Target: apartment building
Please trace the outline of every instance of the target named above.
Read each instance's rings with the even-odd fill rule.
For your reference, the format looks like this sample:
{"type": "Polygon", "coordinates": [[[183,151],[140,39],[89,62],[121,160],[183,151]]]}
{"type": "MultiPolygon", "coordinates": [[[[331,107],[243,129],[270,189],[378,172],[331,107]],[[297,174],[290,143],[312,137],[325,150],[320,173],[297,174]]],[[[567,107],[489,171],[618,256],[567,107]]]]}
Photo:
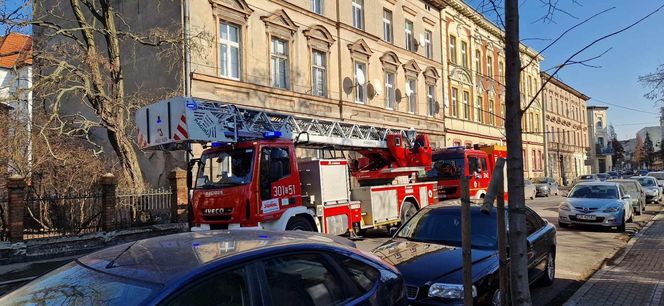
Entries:
{"type": "MultiPolygon", "coordinates": [[[[444,76],[447,85],[444,103],[445,113],[446,138],[448,146],[462,146],[500,144],[505,144],[504,120],[505,116],[505,71],[504,32],[481,14],[463,1],[451,0],[443,11],[441,22],[443,26],[443,41],[445,41],[444,76]]],[[[523,115],[523,152],[525,177],[538,177],[544,175],[542,111],[539,97],[523,115]]],[[[521,99],[524,109],[535,95],[540,84],[539,65],[543,58],[530,48],[522,44],[521,51],[523,69],[521,84],[521,99]]]]}
{"type": "Polygon", "coordinates": [[[553,78],[548,74],[542,71],[541,75],[542,83],[549,80],[542,93],[545,107],[545,115],[544,119],[547,157],[546,161],[547,175],[562,183],[570,183],[576,176],[590,173],[590,168],[586,163],[589,148],[588,128],[586,112],[586,103],[590,98],[557,78],[553,78]]]}
{"type": "Polygon", "coordinates": [[[269,110],[408,129],[412,128],[429,134],[433,146],[445,146],[444,115],[439,109],[443,96],[440,11],[443,1],[401,0],[355,0],[341,1],[319,0],[212,0],[191,2],[191,28],[193,32],[210,29],[215,40],[191,59],[191,96],[217,100],[269,110]]]}
{"type": "Polygon", "coordinates": [[[590,164],[592,173],[603,173],[613,169],[612,158],[611,158],[613,151],[610,145],[610,140],[608,130],[608,123],[607,116],[608,106],[587,106],[587,118],[588,134],[590,149],[589,155],[590,157],[590,164]]]}

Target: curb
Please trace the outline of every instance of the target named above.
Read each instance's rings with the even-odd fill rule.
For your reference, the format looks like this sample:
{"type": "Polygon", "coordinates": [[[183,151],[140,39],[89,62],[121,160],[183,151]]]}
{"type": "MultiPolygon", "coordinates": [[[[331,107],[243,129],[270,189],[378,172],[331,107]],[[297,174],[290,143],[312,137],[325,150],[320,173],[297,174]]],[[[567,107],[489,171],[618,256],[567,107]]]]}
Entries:
{"type": "Polygon", "coordinates": [[[604,261],[601,268],[590,277],[574,294],[569,300],[562,305],[566,306],[572,306],[579,305],[582,298],[598,281],[597,279],[601,278],[612,269],[621,263],[637,241],[652,225],[656,221],[660,220],[658,216],[664,212],[664,208],[660,207],[659,211],[653,217],[637,234],[630,238],[623,250],[622,254],[615,260],[611,266],[606,265],[608,260],[604,261]]]}

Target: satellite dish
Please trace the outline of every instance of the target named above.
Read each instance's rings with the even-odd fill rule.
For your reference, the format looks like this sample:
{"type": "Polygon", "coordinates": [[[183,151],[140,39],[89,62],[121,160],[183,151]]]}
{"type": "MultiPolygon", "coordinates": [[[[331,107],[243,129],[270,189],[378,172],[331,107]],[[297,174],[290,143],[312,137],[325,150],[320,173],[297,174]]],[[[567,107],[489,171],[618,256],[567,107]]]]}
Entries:
{"type": "Polygon", "coordinates": [[[426,44],[426,38],[424,34],[422,32],[419,37],[419,44],[423,46],[426,44]]]}
{"type": "Polygon", "coordinates": [[[382,86],[379,79],[375,79],[373,83],[374,90],[376,95],[381,95],[382,93],[382,86]]]}
{"type": "Polygon", "coordinates": [[[409,97],[412,95],[413,91],[411,88],[409,83],[406,83],[406,87],[405,92],[406,96],[409,97]]]}
{"type": "Polygon", "coordinates": [[[360,85],[364,85],[366,81],[365,75],[363,71],[361,69],[357,69],[356,72],[356,82],[360,85]]]}

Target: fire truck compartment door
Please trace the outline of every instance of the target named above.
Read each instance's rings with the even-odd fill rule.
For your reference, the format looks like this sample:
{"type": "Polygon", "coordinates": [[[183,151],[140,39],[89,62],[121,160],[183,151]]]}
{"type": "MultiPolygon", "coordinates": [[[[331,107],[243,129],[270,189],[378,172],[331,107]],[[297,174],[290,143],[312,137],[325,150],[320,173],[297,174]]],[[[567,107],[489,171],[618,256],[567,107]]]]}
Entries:
{"type": "Polygon", "coordinates": [[[362,210],[365,215],[363,216],[364,224],[369,225],[369,224],[374,225],[386,222],[399,220],[398,201],[397,189],[380,189],[373,187],[360,187],[352,189],[351,194],[352,201],[360,201],[362,210]]]}

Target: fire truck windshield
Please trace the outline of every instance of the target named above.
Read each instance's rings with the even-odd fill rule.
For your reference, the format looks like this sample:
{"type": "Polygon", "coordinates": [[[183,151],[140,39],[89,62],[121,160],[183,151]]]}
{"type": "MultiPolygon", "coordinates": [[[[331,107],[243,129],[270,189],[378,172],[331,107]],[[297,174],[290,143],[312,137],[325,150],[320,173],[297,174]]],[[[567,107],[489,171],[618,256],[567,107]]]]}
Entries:
{"type": "Polygon", "coordinates": [[[252,176],[252,172],[254,160],[254,149],[250,148],[239,149],[203,154],[200,160],[198,173],[198,177],[196,181],[196,188],[206,189],[241,185],[250,183],[252,176]]]}
{"type": "Polygon", "coordinates": [[[458,158],[436,159],[434,156],[434,161],[431,170],[427,172],[427,177],[432,180],[439,179],[454,179],[459,178],[464,168],[464,158],[458,158]]]}

